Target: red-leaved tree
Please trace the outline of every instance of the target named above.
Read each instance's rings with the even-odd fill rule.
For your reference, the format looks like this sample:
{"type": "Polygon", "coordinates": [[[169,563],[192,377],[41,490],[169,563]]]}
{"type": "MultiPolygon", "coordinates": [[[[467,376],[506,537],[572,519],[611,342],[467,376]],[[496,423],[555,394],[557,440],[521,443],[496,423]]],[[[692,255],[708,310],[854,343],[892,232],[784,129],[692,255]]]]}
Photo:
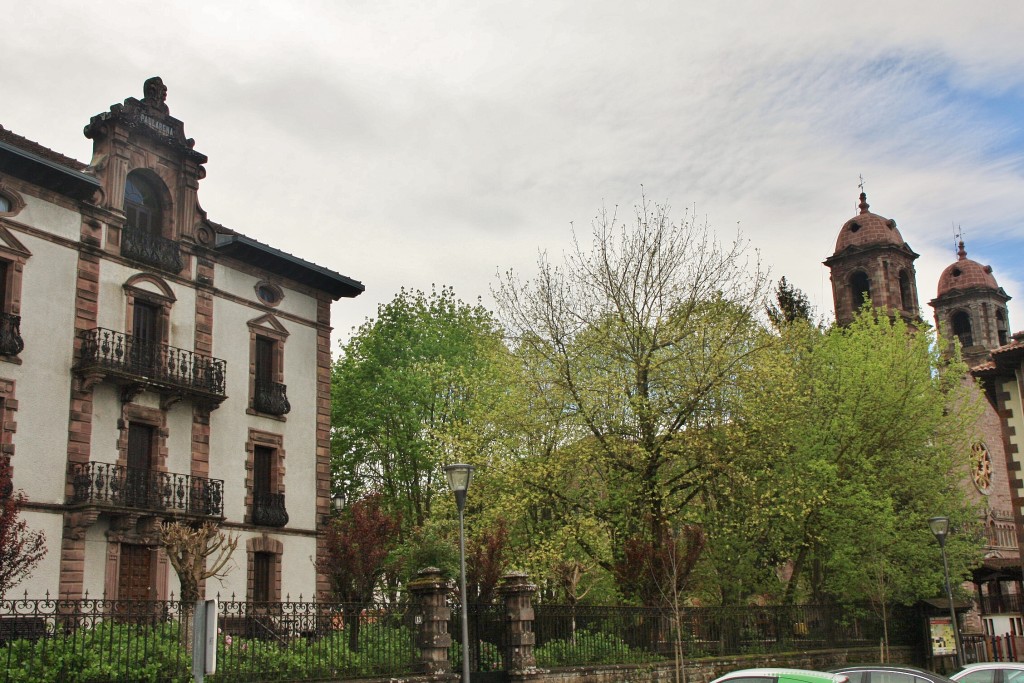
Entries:
{"type": "Polygon", "coordinates": [[[469,595],[467,602],[476,602],[489,605],[494,599],[496,587],[507,566],[505,555],[508,543],[508,532],[504,521],[499,521],[496,526],[484,532],[477,543],[471,543],[467,549],[467,591],[469,595]]]}
{"type": "Polygon", "coordinates": [[[612,566],[617,582],[627,592],[641,599],[644,605],[659,606],[682,593],[704,546],[705,538],[702,530],[698,525],[688,524],[677,530],[672,530],[666,525],[661,526],[656,540],[634,536],[627,539],[623,544],[623,558],[612,566]]]}
{"type": "Polygon", "coordinates": [[[25,498],[23,492],[13,490],[11,467],[6,458],[0,458],[0,599],[10,589],[26,578],[46,554],[45,535],[41,531],[31,532],[26,522],[20,518],[20,511],[25,498]]]}
{"type": "Polygon", "coordinates": [[[386,561],[389,555],[398,545],[400,532],[400,518],[384,509],[381,494],[370,494],[355,502],[329,523],[325,531],[325,553],[317,563],[318,570],[328,577],[331,584],[333,598],[344,603],[343,614],[345,627],[348,631],[350,649],[358,652],[358,635],[361,610],[372,603],[385,571],[386,561]]]}

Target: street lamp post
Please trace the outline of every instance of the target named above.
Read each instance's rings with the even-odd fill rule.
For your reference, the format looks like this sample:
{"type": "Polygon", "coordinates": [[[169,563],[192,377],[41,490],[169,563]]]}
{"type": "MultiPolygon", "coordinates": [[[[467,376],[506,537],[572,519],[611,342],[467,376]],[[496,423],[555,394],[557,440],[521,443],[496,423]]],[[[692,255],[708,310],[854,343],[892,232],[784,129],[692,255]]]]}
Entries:
{"type": "Polygon", "coordinates": [[[945,543],[949,530],[949,517],[938,516],[928,519],[929,526],[940,547],[943,561],[945,587],[949,604],[951,623],[955,637],[956,653],[956,665],[961,668],[964,664],[964,654],[961,636],[957,620],[951,587],[947,556],[945,549],[945,543]]]}
{"type": "Polygon", "coordinates": [[[462,640],[462,683],[470,683],[470,660],[468,622],[468,598],[466,584],[464,517],[464,509],[467,492],[472,479],[473,467],[466,464],[455,464],[444,467],[449,486],[455,495],[459,516],[460,568],[460,593],[462,605],[461,614],[462,640]]]}

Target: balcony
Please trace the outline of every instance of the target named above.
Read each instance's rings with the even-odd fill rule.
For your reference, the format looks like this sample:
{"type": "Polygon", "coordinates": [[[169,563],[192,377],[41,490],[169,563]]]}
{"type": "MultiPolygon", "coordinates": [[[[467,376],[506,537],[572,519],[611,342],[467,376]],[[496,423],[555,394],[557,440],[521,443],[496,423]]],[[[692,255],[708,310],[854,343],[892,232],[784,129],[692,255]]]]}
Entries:
{"type": "Polygon", "coordinates": [[[1005,595],[984,595],[980,597],[980,606],[982,614],[986,615],[1001,614],[1021,614],[1022,606],[1021,594],[1007,594],[1005,595]]]}
{"type": "Polygon", "coordinates": [[[182,269],[184,264],[178,242],[174,241],[136,229],[126,227],[122,233],[121,248],[121,254],[126,257],[171,273],[179,273],[182,269]]]}
{"type": "Polygon", "coordinates": [[[15,356],[19,354],[24,348],[24,342],[21,336],[20,329],[20,316],[9,313],[0,313],[0,355],[15,356]]]}
{"type": "Polygon", "coordinates": [[[253,406],[256,411],[273,415],[282,416],[290,412],[291,407],[287,397],[285,384],[257,379],[255,381],[253,406]]]}
{"type": "Polygon", "coordinates": [[[252,508],[252,523],[258,525],[276,527],[282,527],[288,524],[289,517],[285,507],[285,494],[255,493],[252,508]]]}
{"type": "Polygon", "coordinates": [[[73,491],[68,505],[107,507],[121,510],[128,509],[139,511],[173,515],[177,514],[201,518],[223,518],[223,481],[182,474],[132,468],[120,465],[100,462],[91,462],[82,464],[72,464],[69,469],[73,491]]]}
{"type": "Polygon", "coordinates": [[[151,388],[168,397],[189,398],[205,404],[212,409],[226,399],[225,388],[226,363],[222,360],[190,351],[134,337],[123,333],[101,328],[94,328],[83,333],[81,355],[75,367],[77,373],[87,379],[112,381],[135,389],[151,388]]]}

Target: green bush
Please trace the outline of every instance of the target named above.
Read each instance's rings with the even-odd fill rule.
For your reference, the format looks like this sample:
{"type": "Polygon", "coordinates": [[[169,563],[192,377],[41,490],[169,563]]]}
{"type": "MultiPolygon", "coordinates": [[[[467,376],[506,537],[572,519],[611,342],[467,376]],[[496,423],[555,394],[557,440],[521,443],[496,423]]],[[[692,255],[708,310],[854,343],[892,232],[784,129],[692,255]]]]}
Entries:
{"type": "MultiPolygon", "coordinates": [[[[162,624],[155,627],[104,623],[91,628],[82,628],[67,636],[13,641],[0,650],[0,660],[10,664],[0,678],[5,683],[99,683],[191,680],[191,660],[181,641],[177,623],[162,624]]],[[[338,630],[320,639],[289,638],[285,640],[236,638],[222,633],[218,639],[218,673],[207,678],[211,682],[244,678],[249,674],[269,675],[278,678],[302,678],[346,676],[361,677],[399,674],[410,671],[417,657],[410,630],[368,623],[359,630],[359,653],[349,650],[347,632],[338,630]]]]}
{"type": "Polygon", "coordinates": [[[34,641],[20,640],[8,644],[9,651],[2,654],[9,663],[4,680],[11,683],[32,682],[98,683],[120,681],[189,680],[190,661],[179,641],[179,630],[177,624],[169,623],[155,627],[126,624],[101,623],[92,628],[82,628],[67,637],[43,638],[34,641]]]}
{"type": "Polygon", "coordinates": [[[218,673],[207,678],[212,682],[219,680],[230,680],[241,674],[252,673],[286,678],[335,677],[339,676],[360,677],[400,674],[410,670],[417,655],[410,631],[402,627],[390,627],[375,624],[362,626],[359,635],[359,652],[349,650],[347,631],[339,630],[319,639],[289,639],[285,641],[221,637],[218,646],[218,673]]]}
{"type": "MultiPolygon", "coordinates": [[[[487,641],[480,641],[479,646],[479,661],[477,664],[477,670],[482,672],[504,670],[501,653],[497,646],[487,641]]],[[[453,671],[461,671],[462,663],[462,650],[461,643],[457,642],[453,642],[449,649],[449,659],[450,665],[453,671]]]]}
{"type": "Polygon", "coordinates": [[[560,667],[599,664],[619,664],[640,663],[651,660],[653,656],[645,651],[631,648],[619,638],[608,633],[583,630],[576,632],[575,639],[561,639],[548,641],[534,652],[539,667],[560,667]]]}

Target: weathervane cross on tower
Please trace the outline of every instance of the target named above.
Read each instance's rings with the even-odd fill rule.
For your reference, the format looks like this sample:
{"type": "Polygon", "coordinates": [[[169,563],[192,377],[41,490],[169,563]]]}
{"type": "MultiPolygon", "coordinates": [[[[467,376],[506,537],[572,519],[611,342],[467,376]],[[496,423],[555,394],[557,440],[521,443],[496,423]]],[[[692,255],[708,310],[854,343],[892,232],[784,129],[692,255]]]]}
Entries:
{"type": "Polygon", "coordinates": [[[864,178],[862,174],[859,174],[859,186],[861,193],[865,193],[865,186],[866,184],[864,178]]]}

